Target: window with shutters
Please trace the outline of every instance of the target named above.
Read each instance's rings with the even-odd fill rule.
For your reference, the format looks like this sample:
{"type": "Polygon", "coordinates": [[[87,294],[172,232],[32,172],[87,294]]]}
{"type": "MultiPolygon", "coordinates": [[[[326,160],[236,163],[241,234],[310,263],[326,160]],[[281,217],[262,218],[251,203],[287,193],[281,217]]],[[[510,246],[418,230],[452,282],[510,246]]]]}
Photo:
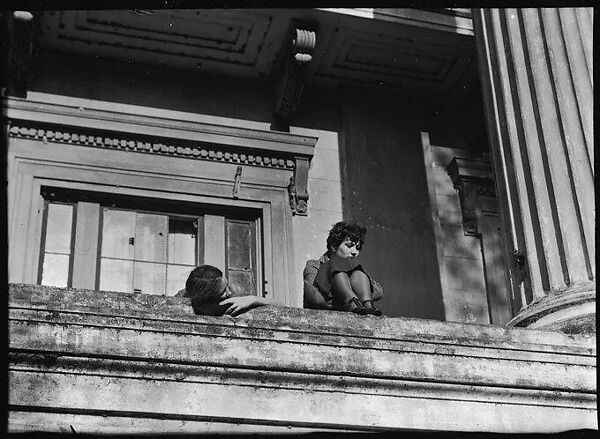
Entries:
{"type": "Polygon", "coordinates": [[[176,203],[123,196],[119,197],[63,189],[43,188],[45,212],[38,284],[65,287],[73,287],[73,276],[93,276],[94,289],[171,296],[183,288],[189,272],[198,264],[209,263],[223,270],[228,278],[232,289],[237,295],[262,294],[260,214],[254,210],[189,203],[176,203]]]}

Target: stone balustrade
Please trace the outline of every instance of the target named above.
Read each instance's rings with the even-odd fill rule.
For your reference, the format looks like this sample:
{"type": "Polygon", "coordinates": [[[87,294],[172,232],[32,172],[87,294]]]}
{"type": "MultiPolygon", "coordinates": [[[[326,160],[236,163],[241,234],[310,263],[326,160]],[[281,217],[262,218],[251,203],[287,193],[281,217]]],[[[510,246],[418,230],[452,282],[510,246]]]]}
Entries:
{"type": "Polygon", "coordinates": [[[399,429],[458,431],[549,432],[597,427],[595,337],[517,328],[503,328],[406,318],[362,317],[347,313],[274,307],[257,308],[237,318],[193,315],[186,299],[13,284],[9,289],[10,365],[9,431],[125,432],[136,433],[231,431],[381,431],[399,429]]]}

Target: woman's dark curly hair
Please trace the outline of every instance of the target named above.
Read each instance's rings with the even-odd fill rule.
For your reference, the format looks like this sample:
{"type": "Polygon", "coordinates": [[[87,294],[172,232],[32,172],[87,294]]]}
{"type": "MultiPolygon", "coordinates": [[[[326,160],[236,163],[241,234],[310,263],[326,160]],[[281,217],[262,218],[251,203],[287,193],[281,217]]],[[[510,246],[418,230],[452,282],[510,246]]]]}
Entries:
{"type": "Polygon", "coordinates": [[[341,245],[347,237],[348,237],[360,247],[364,245],[367,229],[357,223],[337,222],[332,228],[327,239],[327,250],[330,252],[341,245]]]}

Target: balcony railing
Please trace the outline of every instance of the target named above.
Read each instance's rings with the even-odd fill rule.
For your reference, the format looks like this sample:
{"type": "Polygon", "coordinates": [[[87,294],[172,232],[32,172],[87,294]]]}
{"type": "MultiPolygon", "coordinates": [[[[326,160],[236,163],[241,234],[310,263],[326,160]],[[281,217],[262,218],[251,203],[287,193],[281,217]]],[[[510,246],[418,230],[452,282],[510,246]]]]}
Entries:
{"type": "Polygon", "coordinates": [[[597,427],[595,338],[517,328],[505,328],[404,318],[362,317],[348,313],[279,307],[260,307],[237,318],[195,316],[185,299],[16,284],[9,287],[10,373],[10,431],[142,432],[271,431],[379,431],[401,429],[458,431],[548,432],[597,427]]]}

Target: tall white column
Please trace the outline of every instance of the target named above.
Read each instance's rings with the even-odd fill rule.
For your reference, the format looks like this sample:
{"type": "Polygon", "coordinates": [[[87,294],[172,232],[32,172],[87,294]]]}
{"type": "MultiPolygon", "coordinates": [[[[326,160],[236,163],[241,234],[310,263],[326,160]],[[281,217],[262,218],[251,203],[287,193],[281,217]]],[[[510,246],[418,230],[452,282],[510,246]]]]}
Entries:
{"type": "Polygon", "coordinates": [[[489,134],[497,182],[498,195],[506,231],[506,251],[512,253],[511,275],[513,286],[513,296],[518,312],[509,324],[574,332],[594,331],[595,325],[595,247],[594,224],[593,99],[592,8],[529,8],[525,9],[474,9],[473,16],[489,134]]]}

